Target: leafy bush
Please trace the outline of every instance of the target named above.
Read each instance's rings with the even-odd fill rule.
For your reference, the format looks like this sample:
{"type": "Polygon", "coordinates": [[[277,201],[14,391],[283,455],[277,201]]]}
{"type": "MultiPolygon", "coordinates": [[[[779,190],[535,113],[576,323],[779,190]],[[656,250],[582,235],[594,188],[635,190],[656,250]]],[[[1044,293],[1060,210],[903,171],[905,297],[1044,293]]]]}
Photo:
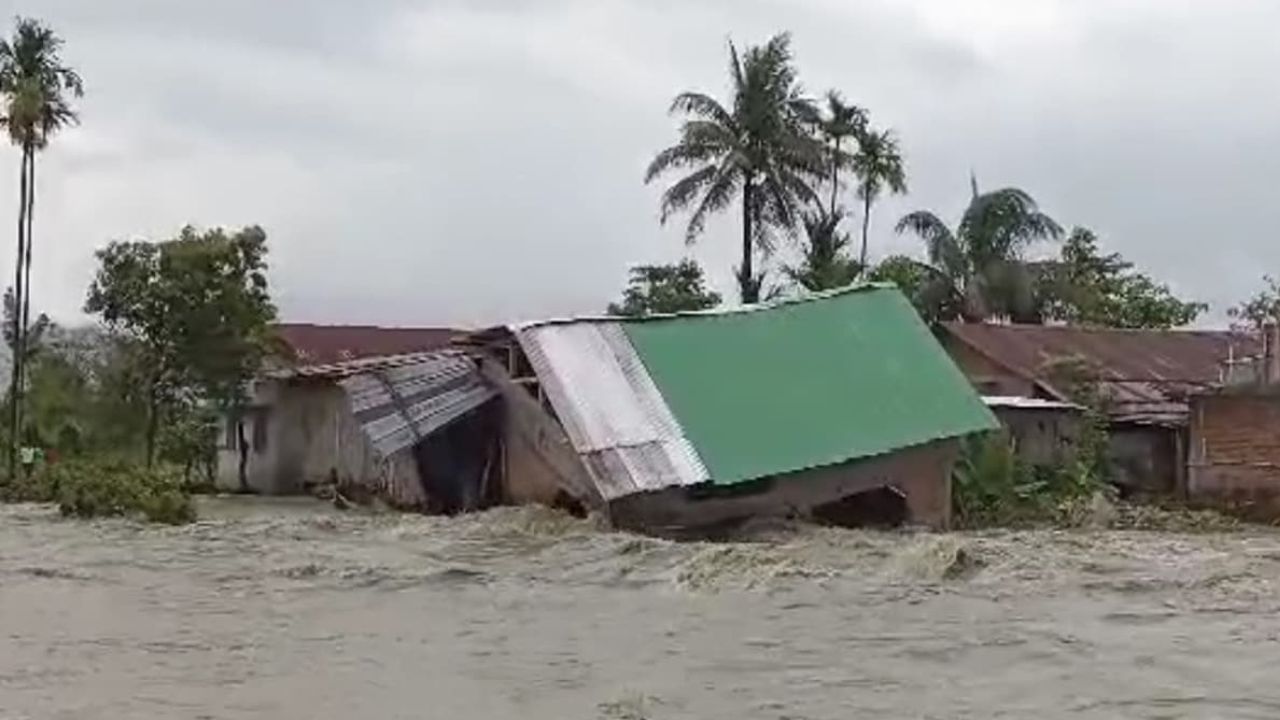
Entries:
{"type": "Polygon", "coordinates": [[[83,518],[118,516],[138,516],[153,522],[182,525],[195,519],[194,505],[178,474],[165,469],[147,469],[125,460],[80,460],[76,459],[41,469],[28,476],[22,476],[5,485],[3,497],[6,501],[57,502],[63,515],[83,518]]]}
{"type": "Polygon", "coordinates": [[[1034,466],[1020,460],[1008,439],[998,432],[966,439],[953,478],[953,508],[956,521],[961,527],[973,527],[1038,524],[1074,524],[1081,500],[1090,499],[1106,487],[1091,458],[1079,458],[1060,466],[1034,466]]]}

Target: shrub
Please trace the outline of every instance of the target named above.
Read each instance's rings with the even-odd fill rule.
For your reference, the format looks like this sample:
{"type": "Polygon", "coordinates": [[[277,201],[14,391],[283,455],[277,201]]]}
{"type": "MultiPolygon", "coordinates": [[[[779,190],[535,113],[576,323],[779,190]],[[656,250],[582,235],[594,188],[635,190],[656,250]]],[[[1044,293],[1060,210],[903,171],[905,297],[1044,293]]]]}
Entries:
{"type": "Polygon", "coordinates": [[[56,499],[63,514],[81,518],[119,516],[140,516],[150,521],[171,524],[182,524],[195,520],[194,505],[176,473],[161,469],[147,469],[126,461],[97,461],[73,460],[49,468],[42,472],[50,495],[56,499]]]}
{"type": "Polygon", "coordinates": [[[962,527],[1043,524],[1070,524],[1081,499],[1091,498],[1105,488],[1105,483],[1096,470],[1092,458],[1080,458],[1060,466],[1033,466],[1020,460],[1007,437],[997,432],[966,439],[953,478],[953,507],[956,523],[962,527]]]}

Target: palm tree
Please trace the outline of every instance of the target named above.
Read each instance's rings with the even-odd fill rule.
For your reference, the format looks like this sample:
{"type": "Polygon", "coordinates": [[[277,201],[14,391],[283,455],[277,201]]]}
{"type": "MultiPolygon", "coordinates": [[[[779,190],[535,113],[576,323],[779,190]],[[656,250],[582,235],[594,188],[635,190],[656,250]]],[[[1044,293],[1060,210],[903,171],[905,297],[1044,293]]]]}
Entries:
{"type": "Polygon", "coordinates": [[[680,93],[672,103],[671,112],[684,116],[678,143],[658,153],[645,172],[646,183],[673,169],[690,171],[665,190],[661,203],[663,223],[674,213],[692,209],[686,231],[686,242],[692,243],[703,230],[709,215],[729,207],[740,193],[742,201],[742,262],[736,273],[743,303],[758,302],[763,278],[753,270],[753,254],[757,249],[766,254],[771,250],[771,231],[778,227],[792,234],[801,204],[818,200],[807,179],[823,174],[822,150],[809,134],[817,113],[798,85],[787,34],[779,34],[762,46],[749,48],[741,57],[731,42],[729,47],[733,100],[729,109],[707,94],[695,92],[680,93]]]}
{"type": "Polygon", "coordinates": [[[65,127],[78,121],[77,115],[71,107],[69,98],[83,96],[82,80],[75,71],[62,63],[60,53],[63,41],[52,29],[32,18],[18,18],[13,37],[0,41],[0,93],[4,106],[0,123],[8,132],[11,142],[22,151],[17,262],[15,272],[16,301],[21,307],[20,313],[15,313],[11,330],[16,340],[11,381],[13,444],[10,449],[10,468],[12,473],[16,457],[17,430],[21,423],[21,399],[27,331],[30,323],[30,279],[33,243],[33,225],[36,181],[35,168],[36,154],[47,146],[52,136],[65,127]]]}
{"type": "Polygon", "coordinates": [[[809,212],[802,218],[807,240],[802,261],[799,265],[786,268],[787,275],[795,282],[807,290],[815,292],[846,286],[855,281],[861,273],[861,266],[845,254],[851,242],[849,235],[838,228],[844,216],[840,208],[836,208],[835,212],[809,212]]]}
{"type": "Polygon", "coordinates": [[[840,186],[839,171],[852,168],[854,156],[841,147],[846,140],[858,138],[865,131],[867,120],[865,111],[857,106],[845,103],[838,91],[829,90],[826,97],[826,111],[819,120],[818,130],[830,153],[829,166],[831,193],[828,217],[837,215],[837,199],[840,186]]]}
{"type": "Polygon", "coordinates": [[[858,149],[852,160],[852,167],[858,179],[858,196],[863,202],[862,242],[859,262],[862,267],[867,267],[868,237],[872,205],[886,189],[895,195],[907,192],[904,162],[895,137],[891,130],[876,131],[865,126],[858,136],[858,149]]]}
{"type": "Polygon", "coordinates": [[[940,299],[941,304],[955,309],[953,316],[943,316],[938,319],[955,319],[956,315],[967,321],[981,321],[991,317],[1005,317],[1018,321],[1035,320],[1035,264],[1022,261],[1022,252],[1035,241],[1060,238],[1063,230],[1052,218],[1041,212],[1032,197],[1020,189],[1008,188],[980,194],[975,179],[972,183],[972,200],[954,231],[930,211],[917,211],[904,216],[895,227],[898,233],[912,232],[926,243],[929,264],[921,269],[928,295],[940,299]]]}

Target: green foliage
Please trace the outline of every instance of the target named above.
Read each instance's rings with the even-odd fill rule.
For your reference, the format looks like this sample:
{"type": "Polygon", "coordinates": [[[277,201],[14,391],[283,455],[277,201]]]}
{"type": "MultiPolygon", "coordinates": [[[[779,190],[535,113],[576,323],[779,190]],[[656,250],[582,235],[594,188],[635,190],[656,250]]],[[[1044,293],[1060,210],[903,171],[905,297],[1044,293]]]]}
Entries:
{"type": "Polygon", "coordinates": [[[1105,482],[1081,459],[1058,466],[1033,466],[1019,459],[1008,438],[999,432],[966,438],[953,476],[952,497],[956,525],[966,528],[1047,524],[1069,524],[1070,517],[1081,501],[1091,498],[1105,488],[1105,482]]]}
{"type": "Polygon", "coordinates": [[[893,282],[906,295],[922,318],[931,325],[960,316],[961,306],[958,296],[951,292],[949,282],[929,265],[902,255],[895,255],[886,258],[869,273],[869,280],[880,282],[893,282]]]}
{"type": "Polygon", "coordinates": [[[631,317],[708,309],[721,304],[721,295],[706,288],[702,269],[694,260],[686,259],[677,264],[636,266],[631,268],[629,285],[624,291],[622,303],[610,303],[606,312],[611,315],[631,317]]]}
{"type": "Polygon", "coordinates": [[[154,456],[155,437],[161,412],[189,411],[197,407],[231,408],[241,403],[245,387],[271,346],[270,327],[276,311],[268,293],[265,232],[254,226],[232,233],[219,229],[202,232],[186,226],[176,239],[164,242],[114,242],[96,254],[101,264],[88,293],[86,311],[100,316],[111,329],[127,339],[137,359],[150,418],[146,441],[148,459],[154,456]]]}
{"type": "Polygon", "coordinates": [[[891,130],[876,131],[864,124],[857,134],[858,149],[853,158],[852,164],[853,170],[858,179],[858,196],[863,202],[863,212],[862,241],[858,264],[863,267],[867,266],[868,236],[872,206],[886,190],[894,195],[907,193],[905,163],[896,138],[891,130]]]}
{"type": "Polygon", "coordinates": [[[1187,325],[1208,308],[1204,303],[1183,301],[1173,296],[1167,287],[1154,281],[1146,275],[1133,270],[1133,265],[1117,253],[1103,255],[1099,252],[1096,234],[1084,228],[1075,228],[1062,247],[1060,261],[1051,264],[1044,290],[1046,318],[1069,323],[1124,328],[1151,328],[1162,329],[1187,325]]]}
{"type": "Polygon", "coordinates": [[[78,119],[70,104],[70,98],[83,95],[83,85],[80,77],[74,70],[62,64],[60,53],[63,41],[51,28],[32,18],[18,18],[12,38],[0,41],[0,92],[4,105],[0,123],[7,131],[14,145],[38,149],[46,146],[52,134],[66,126],[76,123],[78,119]]]}
{"type": "Polygon", "coordinates": [[[923,294],[935,302],[921,315],[946,320],[963,319],[969,321],[1004,318],[1022,322],[1039,322],[1035,291],[1035,275],[1022,257],[1023,251],[1035,242],[1060,238],[1061,228],[1052,218],[1041,212],[1033,199],[1024,191],[1012,187],[981,194],[974,180],[972,200],[955,229],[950,228],[932,212],[918,210],[903,217],[896,228],[899,233],[913,232],[925,243],[928,258],[930,290],[923,294]]]}
{"type": "Polygon", "coordinates": [[[1266,323],[1280,321],[1280,283],[1271,276],[1264,276],[1265,288],[1249,299],[1228,310],[1228,314],[1243,330],[1252,331],[1261,331],[1266,323]]]}
{"type": "Polygon", "coordinates": [[[808,180],[825,172],[823,147],[809,135],[818,115],[810,101],[802,95],[793,64],[789,36],[781,33],[762,46],[751,47],[740,57],[735,46],[730,44],[732,103],[727,107],[708,95],[696,92],[680,93],[672,103],[671,112],[684,116],[678,142],[656,154],[645,174],[646,184],[675,169],[688,172],[664,191],[661,203],[663,223],[677,212],[691,211],[686,231],[686,240],[691,243],[702,233],[708,216],[726,209],[741,195],[743,206],[742,259],[738,274],[743,302],[757,302],[761,286],[753,269],[755,251],[770,252],[774,230],[794,231],[801,205],[818,200],[808,180]]]}
{"type": "Polygon", "coordinates": [[[188,492],[175,471],[170,468],[148,469],[126,460],[116,459],[73,460],[38,469],[29,475],[25,474],[4,486],[3,500],[14,502],[57,502],[63,515],[82,518],[128,516],[166,524],[182,524],[194,521],[196,516],[195,507],[188,492]]]}
{"type": "Polygon", "coordinates": [[[807,290],[815,292],[846,286],[855,281],[861,273],[861,266],[845,253],[851,242],[847,233],[840,231],[839,226],[844,217],[838,207],[836,213],[818,212],[807,213],[803,219],[806,237],[802,262],[785,270],[791,280],[807,290]]]}

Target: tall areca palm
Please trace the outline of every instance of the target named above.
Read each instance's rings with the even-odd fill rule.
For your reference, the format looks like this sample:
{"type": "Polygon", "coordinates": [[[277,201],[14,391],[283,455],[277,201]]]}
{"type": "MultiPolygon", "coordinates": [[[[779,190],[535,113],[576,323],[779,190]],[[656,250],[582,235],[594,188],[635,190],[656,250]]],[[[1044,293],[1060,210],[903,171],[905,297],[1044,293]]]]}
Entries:
{"type": "Polygon", "coordinates": [[[826,97],[826,108],[818,123],[818,130],[829,151],[828,163],[829,167],[830,201],[827,217],[837,216],[837,201],[840,185],[839,175],[841,170],[850,169],[853,165],[854,156],[843,147],[846,141],[855,139],[862,135],[865,130],[867,122],[866,112],[862,108],[845,102],[838,91],[830,90],[826,97]]]}
{"type": "Polygon", "coordinates": [[[801,264],[785,268],[786,274],[795,282],[807,290],[814,292],[843,287],[855,281],[861,273],[861,266],[846,254],[851,241],[848,233],[842,231],[839,226],[844,217],[842,210],[837,207],[834,212],[807,212],[803,218],[806,240],[801,264]]]}
{"type": "Polygon", "coordinates": [[[852,160],[853,170],[858,179],[858,196],[863,202],[862,242],[858,261],[863,268],[867,267],[868,238],[872,206],[886,190],[894,195],[907,192],[905,166],[896,138],[891,130],[876,131],[865,127],[858,135],[858,149],[852,160]]]}
{"type": "Polygon", "coordinates": [[[20,313],[15,314],[12,331],[16,340],[11,381],[11,440],[10,468],[12,473],[21,423],[21,399],[26,339],[30,321],[30,277],[32,258],[37,153],[45,148],[55,133],[78,120],[69,98],[83,95],[82,79],[74,70],[62,63],[60,56],[63,41],[52,29],[32,18],[18,18],[12,38],[0,41],[0,95],[4,106],[0,121],[13,143],[22,152],[19,216],[15,286],[20,313]]]}
{"type": "Polygon", "coordinates": [[[741,194],[742,210],[742,260],[737,272],[742,302],[758,302],[762,278],[753,270],[753,255],[756,250],[766,253],[771,249],[771,231],[779,228],[794,233],[800,206],[818,200],[807,180],[823,173],[822,148],[807,133],[817,117],[813,105],[802,93],[792,61],[788,34],[777,35],[762,46],[749,48],[741,57],[730,43],[730,71],[733,95],[729,108],[707,94],[695,92],[680,93],[672,103],[671,112],[684,116],[678,143],[656,154],[645,174],[646,184],[672,170],[689,171],[663,192],[661,206],[663,223],[676,212],[692,210],[686,230],[686,241],[692,243],[703,230],[708,216],[728,208],[741,194]]]}
{"type": "Polygon", "coordinates": [[[1015,187],[980,194],[975,180],[971,202],[954,231],[930,211],[917,211],[904,216],[895,227],[898,233],[913,232],[925,242],[929,263],[925,270],[933,295],[946,298],[965,321],[979,321],[996,316],[1022,320],[1034,313],[1034,266],[1023,261],[1022,252],[1035,241],[1061,238],[1062,228],[1051,218],[1042,212],[1029,194],[1015,187]]]}

